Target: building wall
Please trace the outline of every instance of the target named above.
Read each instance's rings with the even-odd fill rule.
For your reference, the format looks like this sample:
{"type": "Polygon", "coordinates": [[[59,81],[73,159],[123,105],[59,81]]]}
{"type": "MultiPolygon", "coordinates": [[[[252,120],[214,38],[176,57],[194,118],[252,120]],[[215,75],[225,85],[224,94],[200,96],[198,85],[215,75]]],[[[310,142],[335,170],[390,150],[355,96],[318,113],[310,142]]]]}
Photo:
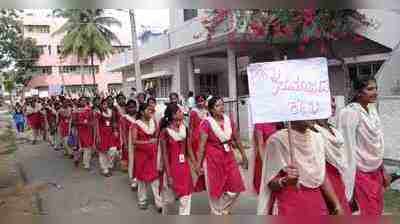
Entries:
{"type": "Polygon", "coordinates": [[[395,96],[393,97],[386,97],[380,98],[379,103],[379,112],[383,127],[384,134],[385,152],[384,157],[389,159],[400,160],[400,138],[399,140],[400,132],[400,96],[395,96]]]}
{"type": "Polygon", "coordinates": [[[399,41],[398,47],[390,54],[392,55],[382,66],[377,75],[377,80],[379,99],[378,104],[379,108],[379,112],[383,126],[384,130],[385,150],[385,158],[388,158],[396,160],[400,159],[400,112],[400,54],[399,41]]]}
{"type": "MultiPolygon", "coordinates": [[[[34,13],[34,15],[23,15],[23,21],[24,25],[48,25],[50,29],[48,33],[42,33],[30,32],[27,27],[24,30],[24,36],[34,38],[39,46],[46,46],[43,53],[38,60],[37,65],[39,67],[47,66],[52,67],[52,75],[39,75],[34,77],[28,85],[32,88],[48,85],[55,85],[62,84],[67,86],[70,85],[78,85],[92,83],[92,76],[82,76],[80,72],[76,72],[65,74],[61,74],[58,69],[62,66],[69,66],[90,65],[90,60],[79,60],[74,56],[69,56],[65,58],[61,58],[61,55],[57,51],[58,46],[62,45],[62,41],[63,35],[52,35],[67,21],[62,18],[55,18],[51,16],[47,16],[38,11],[38,14],[34,13]],[[48,48],[48,46],[50,46],[50,53],[48,48]]],[[[94,57],[94,65],[99,65],[99,71],[96,75],[96,81],[100,91],[106,91],[108,84],[117,83],[121,83],[122,79],[121,73],[112,73],[106,72],[104,65],[107,61],[101,61],[94,57]]],[[[122,46],[129,46],[131,41],[129,36],[126,31],[130,31],[129,21],[129,17],[128,13],[124,13],[113,10],[106,10],[107,15],[115,16],[117,18],[122,22],[122,27],[111,27],[110,29],[116,33],[120,40],[122,46]],[[124,32],[119,31],[124,30],[124,32]]]]}

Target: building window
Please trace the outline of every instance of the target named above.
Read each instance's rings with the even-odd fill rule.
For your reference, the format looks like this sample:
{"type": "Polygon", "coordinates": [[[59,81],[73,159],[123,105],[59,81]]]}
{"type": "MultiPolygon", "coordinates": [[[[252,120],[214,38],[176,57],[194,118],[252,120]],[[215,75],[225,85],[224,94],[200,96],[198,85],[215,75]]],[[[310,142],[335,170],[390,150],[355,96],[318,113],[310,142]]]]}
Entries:
{"type": "Polygon", "coordinates": [[[50,33],[50,26],[48,25],[25,25],[24,28],[25,26],[25,31],[29,33],[50,33]]]}
{"type": "Polygon", "coordinates": [[[348,69],[349,75],[351,79],[355,79],[357,78],[359,79],[369,77],[374,77],[379,70],[381,66],[383,63],[383,61],[377,61],[375,62],[364,63],[356,64],[352,64],[348,66],[348,69]]]}
{"type": "Polygon", "coordinates": [[[60,55],[62,53],[63,47],[62,45],[58,45],[57,48],[57,54],[60,55]]]}
{"type": "Polygon", "coordinates": [[[160,89],[159,87],[156,93],[156,96],[159,98],[168,98],[169,95],[171,90],[171,78],[169,77],[165,78],[160,78],[159,82],[160,84],[160,89]]]}
{"type": "Polygon", "coordinates": [[[196,9],[185,9],[183,10],[184,16],[184,21],[186,21],[194,18],[198,16],[198,10],[196,9]]]}
{"type": "Polygon", "coordinates": [[[144,88],[157,98],[168,98],[169,95],[171,91],[171,84],[172,82],[171,77],[161,77],[163,78],[153,79],[148,79],[144,80],[143,85],[144,83],[144,88]]]}
{"type": "Polygon", "coordinates": [[[90,84],[92,85],[87,85],[88,84],[84,85],[73,85],[65,86],[64,88],[64,92],[67,96],[68,95],[78,94],[87,93],[85,94],[93,92],[96,88],[97,90],[97,83],[96,85],[90,84]]]}
{"type": "Polygon", "coordinates": [[[118,94],[122,89],[122,84],[116,83],[112,84],[108,84],[107,88],[109,93],[112,94],[118,94]]]}
{"type": "Polygon", "coordinates": [[[40,55],[44,54],[46,46],[44,45],[38,45],[37,47],[39,51],[39,55],[40,55]]]}
{"type": "Polygon", "coordinates": [[[350,79],[352,83],[353,84],[358,80],[370,77],[375,77],[376,73],[378,72],[380,68],[383,63],[383,61],[376,61],[374,62],[362,63],[358,64],[354,64],[348,65],[348,71],[350,79]]]}
{"type": "Polygon", "coordinates": [[[214,74],[203,74],[199,76],[200,82],[200,94],[207,94],[209,89],[211,91],[212,95],[219,95],[218,86],[218,76],[214,74]]]}
{"type": "Polygon", "coordinates": [[[113,46],[113,52],[114,54],[119,53],[121,53],[125,51],[125,50],[130,48],[130,46],[113,46]]]}
{"type": "MultiPolygon", "coordinates": [[[[73,73],[80,74],[81,72],[84,74],[91,74],[91,67],[93,66],[84,65],[86,66],[81,66],[77,65],[79,66],[60,66],[59,69],[59,73],[66,74],[73,73]],[[81,70],[82,68],[82,71],[81,70]]],[[[95,65],[95,72],[96,74],[99,73],[99,66],[97,65],[95,65]]]]}
{"type": "Polygon", "coordinates": [[[40,66],[32,68],[32,72],[33,74],[42,75],[51,75],[52,73],[52,67],[50,66],[40,66]]]}

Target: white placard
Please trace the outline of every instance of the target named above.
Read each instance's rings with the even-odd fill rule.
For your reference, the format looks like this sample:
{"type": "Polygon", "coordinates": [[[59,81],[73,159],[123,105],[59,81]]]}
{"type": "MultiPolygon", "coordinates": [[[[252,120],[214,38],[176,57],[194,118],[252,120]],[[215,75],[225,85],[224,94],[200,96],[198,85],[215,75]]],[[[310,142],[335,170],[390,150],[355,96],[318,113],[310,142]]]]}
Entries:
{"type": "Polygon", "coordinates": [[[326,58],[309,58],[311,59],[289,60],[250,64],[247,69],[249,84],[251,114],[253,124],[258,123],[303,120],[325,119],[331,116],[331,98],[329,86],[328,66],[326,58]]]}

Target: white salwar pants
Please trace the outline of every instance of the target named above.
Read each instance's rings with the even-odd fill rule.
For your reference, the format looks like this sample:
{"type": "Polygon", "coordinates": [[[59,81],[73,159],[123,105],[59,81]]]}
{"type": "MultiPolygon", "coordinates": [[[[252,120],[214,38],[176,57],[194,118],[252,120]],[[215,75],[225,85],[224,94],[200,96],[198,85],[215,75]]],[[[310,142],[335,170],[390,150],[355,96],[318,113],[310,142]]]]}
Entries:
{"type": "Polygon", "coordinates": [[[160,194],[159,187],[160,183],[158,179],[157,179],[150,183],[147,183],[139,180],[137,180],[138,186],[137,194],[139,203],[140,204],[142,205],[147,203],[147,197],[148,199],[147,192],[147,186],[150,185],[152,190],[155,202],[156,207],[161,208],[163,207],[163,200],[160,194]]]}
{"type": "Polygon", "coordinates": [[[72,149],[68,144],[68,137],[69,136],[65,137],[62,139],[62,144],[66,154],[69,155],[73,155],[73,151],[72,149]]]}
{"type": "Polygon", "coordinates": [[[110,167],[111,169],[111,162],[109,157],[107,153],[99,152],[99,163],[102,170],[104,174],[110,173],[109,172],[110,167]]]}
{"type": "MultiPolygon", "coordinates": [[[[229,214],[231,208],[234,203],[237,199],[239,197],[240,193],[228,192],[224,192],[222,196],[221,197],[217,199],[213,199],[209,193],[209,203],[211,211],[211,214],[216,215],[224,215],[229,214]]],[[[209,187],[207,172],[207,164],[206,160],[204,160],[203,166],[204,170],[206,185],[207,190],[209,187]]]]}
{"type": "MultiPolygon", "coordinates": [[[[189,195],[185,195],[180,197],[178,200],[179,212],[178,214],[181,215],[190,215],[191,211],[191,200],[192,196],[190,193],[189,195]]],[[[164,206],[163,213],[164,215],[168,215],[168,206],[166,205],[170,204],[175,203],[175,194],[170,187],[165,187],[163,190],[162,197],[164,206]]]]}
{"type": "Polygon", "coordinates": [[[186,195],[179,198],[179,215],[190,215],[191,211],[191,199],[192,195],[186,195]]]}
{"type": "Polygon", "coordinates": [[[84,168],[89,169],[90,169],[90,165],[92,156],[92,149],[88,148],[84,148],[82,149],[83,153],[83,160],[84,168]]]}

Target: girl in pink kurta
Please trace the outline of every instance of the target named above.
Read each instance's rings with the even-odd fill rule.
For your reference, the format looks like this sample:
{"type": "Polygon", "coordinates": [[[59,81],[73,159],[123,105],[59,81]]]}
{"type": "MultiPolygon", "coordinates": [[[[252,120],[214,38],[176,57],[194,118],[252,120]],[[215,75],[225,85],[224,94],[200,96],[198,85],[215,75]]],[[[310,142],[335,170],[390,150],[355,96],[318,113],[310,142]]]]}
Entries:
{"type": "Polygon", "coordinates": [[[369,78],[362,80],[356,81],[354,86],[355,94],[353,101],[340,112],[338,126],[344,136],[345,147],[348,152],[348,171],[345,176],[346,186],[346,195],[348,199],[356,202],[361,215],[381,215],[383,211],[383,198],[385,187],[390,186],[390,177],[386,174],[383,164],[384,147],[383,128],[375,105],[377,97],[377,85],[374,79],[369,78]]]}
{"type": "MultiPolygon", "coordinates": [[[[199,147],[200,138],[201,122],[208,116],[208,112],[206,106],[206,102],[204,96],[198,95],[200,96],[196,96],[196,107],[192,108],[190,112],[189,119],[189,141],[191,145],[191,149],[189,152],[194,164],[194,167],[196,167],[196,163],[199,163],[198,159],[199,147]]],[[[196,178],[195,188],[195,192],[200,192],[206,190],[204,175],[203,175],[196,178]]]]}
{"type": "Polygon", "coordinates": [[[49,101],[45,108],[46,117],[45,115],[47,125],[48,141],[50,142],[51,146],[53,146],[55,150],[58,150],[57,139],[57,124],[56,126],[58,114],[56,109],[56,105],[55,102],[49,101]]]}
{"type": "Polygon", "coordinates": [[[327,120],[318,120],[315,128],[323,137],[325,141],[326,170],[326,174],[329,179],[336,194],[341,204],[343,211],[345,215],[351,215],[352,213],[350,207],[349,201],[347,200],[345,192],[346,190],[344,182],[344,174],[347,170],[346,159],[347,161],[347,154],[344,147],[344,139],[341,133],[329,124],[327,120]]]}
{"type": "MultiPolygon", "coordinates": [[[[234,144],[240,151],[242,158],[242,165],[246,170],[248,165],[247,158],[241,145],[235,128],[230,118],[224,114],[224,104],[221,98],[217,97],[213,97],[208,104],[210,115],[201,125],[199,161],[204,161],[203,164],[206,183],[210,204],[212,214],[218,215],[229,214],[231,208],[241,192],[245,190],[244,184],[240,173],[238,165],[232,150],[234,144]]],[[[197,168],[202,172],[203,169],[197,168]]]]}
{"type": "MultiPolygon", "coordinates": [[[[85,97],[81,97],[79,101],[79,106],[76,110],[75,119],[75,123],[77,127],[78,138],[79,146],[80,150],[83,151],[83,158],[84,168],[89,170],[90,168],[91,157],[94,144],[94,124],[95,124],[93,112],[87,103],[87,99],[85,97]]],[[[77,157],[75,161],[79,161],[77,157]]]]}
{"type": "Polygon", "coordinates": [[[123,144],[122,150],[122,163],[124,163],[127,168],[129,176],[130,182],[129,181],[130,186],[133,190],[137,188],[137,182],[134,176],[134,147],[132,141],[132,130],[136,122],[136,118],[137,104],[135,100],[129,100],[126,105],[125,111],[126,112],[121,119],[122,123],[122,134],[121,132],[123,144]]]}
{"type": "Polygon", "coordinates": [[[256,193],[259,194],[260,186],[261,182],[262,166],[262,159],[266,149],[265,144],[269,137],[270,136],[277,131],[277,125],[274,123],[261,123],[259,124],[255,124],[254,131],[254,135],[253,140],[255,144],[254,145],[256,150],[256,154],[254,164],[254,171],[253,186],[256,193]]]}
{"type": "Polygon", "coordinates": [[[138,192],[139,208],[143,209],[147,209],[148,205],[147,198],[147,186],[151,185],[156,206],[158,211],[161,212],[162,208],[162,200],[159,191],[160,184],[159,179],[159,173],[157,169],[157,131],[157,124],[153,118],[155,110],[153,107],[146,103],[140,105],[135,124],[132,131],[132,142],[134,146],[134,175],[137,179],[138,183],[138,192]]]}
{"type": "Polygon", "coordinates": [[[184,115],[182,110],[175,104],[170,104],[166,109],[164,118],[162,120],[160,129],[161,131],[160,138],[160,142],[163,155],[164,166],[167,178],[168,187],[171,188],[174,194],[179,200],[179,215],[190,215],[191,203],[191,195],[193,191],[193,183],[191,173],[191,169],[189,165],[188,145],[186,128],[183,123],[184,115]]]}
{"type": "Polygon", "coordinates": [[[107,177],[111,176],[111,173],[109,169],[113,166],[114,155],[111,154],[112,150],[116,151],[118,147],[114,140],[115,138],[119,136],[118,132],[115,128],[112,115],[113,115],[112,110],[108,107],[107,100],[103,100],[101,103],[100,112],[97,112],[95,115],[97,123],[96,129],[97,131],[96,136],[97,134],[97,149],[99,153],[99,159],[100,165],[102,169],[102,174],[107,177]]]}
{"type": "Polygon", "coordinates": [[[257,213],[260,215],[270,214],[287,216],[328,215],[329,212],[327,204],[329,204],[333,214],[343,214],[343,211],[329,180],[325,175],[325,147],[323,137],[318,133],[314,132],[309,129],[310,125],[304,121],[292,122],[292,129],[291,133],[292,145],[291,149],[289,145],[288,130],[284,129],[273,134],[268,141],[267,148],[263,161],[263,172],[257,213]]]}
{"type": "Polygon", "coordinates": [[[62,143],[61,144],[64,148],[64,153],[69,156],[72,160],[72,153],[73,153],[71,148],[68,144],[68,138],[71,132],[72,109],[68,104],[66,101],[59,110],[58,113],[59,114],[58,119],[58,131],[60,139],[62,143]]]}

